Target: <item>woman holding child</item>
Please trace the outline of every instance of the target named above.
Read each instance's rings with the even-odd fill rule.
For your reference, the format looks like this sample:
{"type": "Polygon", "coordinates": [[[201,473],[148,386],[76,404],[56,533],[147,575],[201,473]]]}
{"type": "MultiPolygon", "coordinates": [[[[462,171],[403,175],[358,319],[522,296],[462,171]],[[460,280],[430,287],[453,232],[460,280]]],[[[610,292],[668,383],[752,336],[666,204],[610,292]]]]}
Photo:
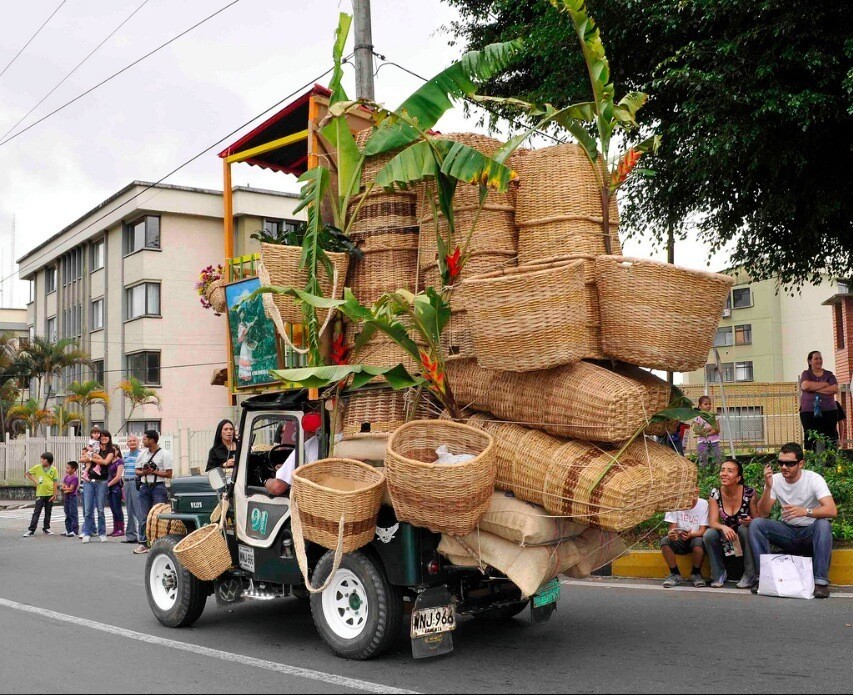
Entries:
{"type": "Polygon", "coordinates": [[[84,524],[82,542],[88,543],[95,532],[95,526],[94,513],[98,511],[97,532],[101,542],[107,542],[104,508],[108,491],[108,482],[110,478],[110,466],[116,458],[116,450],[110,433],[102,430],[97,451],[92,445],[88,446],[83,450],[80,461],[85,467],[83,475],[84,517],[84,524]]]}
{"type": "Polygon", "coordinates": [[[758,517],[757,499],[754,488],[744,485],[744,474],[742,464],[734,459],[729,459],[723,462],[720,472],[720,487],[711,490],[709,504],[709,527],[704,536],[704,544],[711,563],[712,579],[711,586],[718,589],[724,585],[727,577],[724,561],[726,555],[743,555],[744,563],[744,573],[737,585],[738,588],[750,588],[756,575],[755,563],[749,540],[749,525],[753,519],[758,517]]]}

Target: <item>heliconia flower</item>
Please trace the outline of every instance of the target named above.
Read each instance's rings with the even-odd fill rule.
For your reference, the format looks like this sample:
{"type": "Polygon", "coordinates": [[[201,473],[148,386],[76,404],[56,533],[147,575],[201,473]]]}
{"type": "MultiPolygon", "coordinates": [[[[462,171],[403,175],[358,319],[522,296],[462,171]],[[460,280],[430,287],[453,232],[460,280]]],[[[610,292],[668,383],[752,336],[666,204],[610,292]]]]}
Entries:
{"type": "Polygon", "coordinates": [[[611,179],[611,185],[614,189],[619,186],[625,181],[637,164],[642,153],[631,147],[623,156],[619,162],[616,169],[612,172],[611,179]]]}
{"type": "Polygon", "coordinates": [[[461,255],[461,250],[458,245],[452,254],[446,255],[445,260],[448,270],[449,277],[451,281],[455,280],[459,275],[461,271],[460,261],[461,255]]]}
{"type": "Polygon", "coordinates": [[[445,381],[445,376],[443,372],[439,371],[439,359],[431,360],[429,355],[424,349],[419,349],[421,364],[424,370],[423,375],[426,380],[438,391],[442,394],[446,392],[445,381]]]}
{"type": "Polygon", "coordinates": [[[341,333],[333,338],[330,356],[333,364],[340,365],[347,364],[350,349],[346,342],[345,334],[341,333]]]}

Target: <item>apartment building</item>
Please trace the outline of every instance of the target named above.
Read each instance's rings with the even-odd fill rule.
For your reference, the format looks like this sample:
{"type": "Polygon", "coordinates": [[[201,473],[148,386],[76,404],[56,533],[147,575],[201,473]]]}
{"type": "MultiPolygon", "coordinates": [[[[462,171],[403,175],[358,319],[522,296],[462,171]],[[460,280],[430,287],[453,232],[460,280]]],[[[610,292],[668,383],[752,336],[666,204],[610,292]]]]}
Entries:
{"type": "Polygon", "coordinates": [[[834,371],[842,389],[839,397],[848,418],[840,424],[839,430],[841,446],[853,449],[853,278],[846,278],[836,281],[831,289],[832,295],[822,303],[829,308],[832,314],[834,349],[836,369],[834,371]]]}
{"type": "MultiPolygon", "coordinates": [[[[220,191],[134,181],[18,260],[21,278],[31,283],[26,319],[31,335],[74,339],[91,357],[93,366],[65,370],[51,399],[63,399],[66,386],[75,380],[96,379],[113,396],[109,409],[95,403],[86,419],[116,432],[131,416],[126,429],[136,433],[151,428],[165,432],[212,429],[220,419],[234,415],[226,389],[210,384],[212,372],[227,363],[227,319],[201,307],[194,285],[202,267],[223,263],[223,197],[220,191]],[[118,389],[120,382],[131,375],[158,392],[162,408],[149,405],[132,412],[118,389]]],[[[235,248],[240,255],[259,250],[251,233],[294,222],[297,199],[293,194],[242,187],[233,188],[235,248]]]]}

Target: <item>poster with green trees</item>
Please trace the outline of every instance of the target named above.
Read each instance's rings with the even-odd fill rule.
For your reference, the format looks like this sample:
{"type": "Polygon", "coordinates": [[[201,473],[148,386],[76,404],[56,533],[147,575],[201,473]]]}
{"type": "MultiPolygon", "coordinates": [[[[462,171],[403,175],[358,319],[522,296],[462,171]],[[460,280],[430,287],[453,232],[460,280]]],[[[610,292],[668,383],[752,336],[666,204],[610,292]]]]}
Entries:
{"type": "Polygon", "coordinates": [[[249,296],[260,287],[260,280],[256,277],[240,281],[226,286],[226,299],[228,314],[233,380],[233,384],[238,388],[255,387],[277,382],[270,372],[281,367],[280,360],[279,343],[273,323],[269,320],[264,311],[262,298],[258,296],[248,301],[249,296]]]}

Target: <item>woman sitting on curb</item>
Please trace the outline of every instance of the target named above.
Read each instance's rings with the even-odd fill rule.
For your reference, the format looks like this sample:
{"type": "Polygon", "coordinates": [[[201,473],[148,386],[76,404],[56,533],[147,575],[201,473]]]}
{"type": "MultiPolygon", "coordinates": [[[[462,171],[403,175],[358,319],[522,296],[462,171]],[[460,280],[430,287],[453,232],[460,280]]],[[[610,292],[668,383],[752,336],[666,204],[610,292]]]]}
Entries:
{"type": "Polygon", "coordinates": [[[754,489],[745,485],[742,464],[734,459],[728,459],[721,465],[720,476],[721,486],[711,490],[709,509],[709,527],[704,536],[704,545],[710,560],[712,575],[711,587],[718,588],[724,586],[727,576],[724,561],[725,555],[738,555],[742,553],[744,560],[744,573],[736,587],[744,589],[751,588],[756,572],[755,563],[749,540],[749,523],[758,516],[757,498],[754,489]]]}

